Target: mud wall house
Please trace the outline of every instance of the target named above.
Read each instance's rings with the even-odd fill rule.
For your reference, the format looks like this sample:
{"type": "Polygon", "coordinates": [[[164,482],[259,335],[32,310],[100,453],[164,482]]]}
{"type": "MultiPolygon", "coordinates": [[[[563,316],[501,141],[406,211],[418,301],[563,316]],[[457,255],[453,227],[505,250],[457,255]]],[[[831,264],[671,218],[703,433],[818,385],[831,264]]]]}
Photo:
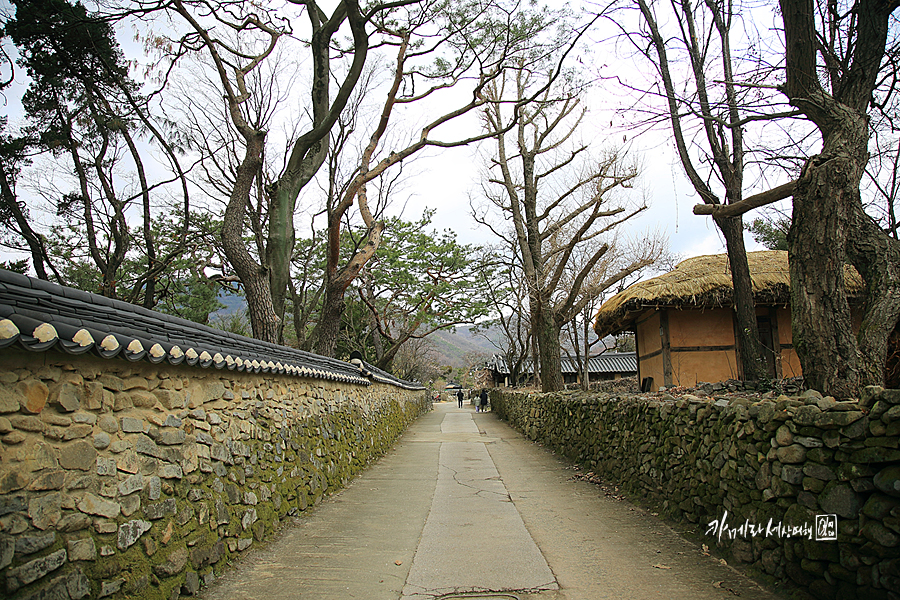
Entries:
{"type": "Polygon", "coordinates": [[[352,476],[390,448],[405,427],[430,406],[423,387],[400,380],[357,359],[348,363],[224,332],[139,307],[0,270],[0,598],[23,599],[135,598],[161,600],[196,594],[201,586],[220,575],[228,562],[271,535],[283,519],[301,512],[347,484],[352,476]]]}
{"type": "MultiPolygon", "coordinates": [[[[643,390],[656,391],[661,386],[693,386],[700,382],[713,382],[744,378],[735,342],[737,336],[731,271],[725,254],[690,258],[678,264],[674,270],[658,277],[637,283],[609,299],[596,314],[595,331],[601,337],[626,331],[635,332],[638,375],[643,390]]],[[[748,254],[758,325],[770,376],[774,379],[801,376],[802,371],[792,340],[790,308],[790,280],[787,251],[761,251],[748,254]]],[[[854,269],[847,267],[846,278],[849,291],[853,294],[862,291],[862,281],[854,269]]]]}

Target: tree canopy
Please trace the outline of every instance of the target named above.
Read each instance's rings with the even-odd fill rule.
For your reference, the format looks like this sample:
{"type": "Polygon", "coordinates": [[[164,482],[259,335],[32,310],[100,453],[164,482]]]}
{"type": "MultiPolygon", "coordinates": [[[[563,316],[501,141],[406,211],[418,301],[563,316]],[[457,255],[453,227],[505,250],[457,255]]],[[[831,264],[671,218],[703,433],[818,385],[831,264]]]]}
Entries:
{"type": "MultiPolygon", "coordinates": [[[[532,354],[544,389],[559,389],[560,328],[584,325],[591,306],[665,253],[665,241],[650,233],[633,243],[614,229],[642,211],[637,150],[656,125],[664,125],[685,176],[702,203],[693,212],[712,217],[724,239],[733,275],[744,377],[755,378],[755,315],[743,270],[745,235],[790,254],[794,344],[809,385],[839,396],[853,396],[862,385],[885,382],[886,359],[900,319],[900,246],[896,80],[900,37],[895,15],[900,2],[877,0],[782,0],[775,16],[733,4],[625,0],[603,7],[600,15],[512,0],[299,1],[280,4],[226,0],[130,1],[12,0],[2,20],[1,90],[16,107],[0,120],[0,238],[8,268],[206,322],[215,322],[224,294],[240,293],[247,313],[230,316],[228,327],[333,356],[360,345],[377,365],[409,364],[409,349],[434,330],[488,318],[507,333],[504,353],[513,369],[532,354]],[[415,158],[466,145],[486,159],[475,219],[499,240],[491,250],[460,243],[452,231],[432,231],[432,214],[404,215],[404,184],[428,179],[410,165],[415,158]],[[585,36],[607,14],[629,49],[633,78],[607,78],[610,45],[590,44],[585,36]],[[597,126],[601,117],[587,109],[600,89],[640,122],[617,144],[621,131],[597,126]],[[846,263],[854,266],[867,285],[856,316],[842,279],[846,263]],[[787,198],[793,211],[772,221],[742,215],[787,198]]],[[[588,354],[587,336],[578,334],[578,353],[588,354]]]]}

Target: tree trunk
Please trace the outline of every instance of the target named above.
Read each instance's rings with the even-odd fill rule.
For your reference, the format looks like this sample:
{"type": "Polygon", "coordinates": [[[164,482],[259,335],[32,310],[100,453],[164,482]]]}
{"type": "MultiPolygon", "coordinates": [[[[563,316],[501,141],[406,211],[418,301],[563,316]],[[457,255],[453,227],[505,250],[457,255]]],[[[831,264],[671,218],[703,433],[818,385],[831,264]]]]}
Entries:
{"type": "Polygon", "coordinates": [[[375,364],[376,367],[386,371],[390,371],[393,360],[402,346],[409,339],[408,337],[400,343],[394,343],[385,351],[384,351],[375,364]]]}
{"type": "Polygon", "coordinates": [[[728,257],[732,275],[734,308],[737,325],[736,347],[741,360],[743,380],[756,381],[769,378],[767,364],[763,357],[753,296],[752,283],[744,241],[742,219],[739,217],[714,219],[725,238],[728,257]]]}
{"type": "Polygon", "coordinates": [[[246,144],[245,155],[236,172],[235,183],[224,214],[222,231],[223,251],[243,284],[246,297],[253,335],[257,339],[277,344],[280,328],[280,319],[273,308],[268,270],[253,259],[243,242],[244,219],[250,191],[262,161],[261,157],[265,138],[265,132],[254,132],[245,136],[246,144]]]}
{"type": "Polygon", "coordinates": [[[293,188],[287,185],[277,185],[274,193],[270,194],[269,229],[266,245],[266,264],[268,268],[270,293],[272,297],[273,310],[280,320],[284,318],[286,297],[288,293],[288,280],[291,274],[291,260],[295,243],[294,216],[295,197],[293,188]]]}
{"type": "Polygon", "coordinates": [[[273,343],[279,343],[280,319],[273,308],[267,272],[264,268],[257,265],[255,269],[251,271],[246,270],[242,273],[236,268],[244,288],[253,335],[257,339],[273,343]]]}
{"type": "MultiPolygon", "coordinates": [[[[854,40],[851,59],[831,70],[829,92],[821,87],[816,57],[829,36],[816,33],[817,20],[823,17],[809,0],[780,0],[786,41],[785,82],[780,90],[818,127],[823,139],[822,152],[806,162],[793,196],[793,220],[788,237],[791,277],[792,323],[794,341],[807,385],[838,397],[852,397],[858,393],[860,384],[883,381],[887,340],[900,312],[900,290],[897,278],[900,267],[900,252],[864,213],[858,188],[868,159],[869,110],[875,90],[882,80],[879,73],[886,51],[891,16],[897,5],[879,0],[863,0],[855,7],[847,38],[854,40]],[[849,257],[867,284],[863,320],[858,336],[854,336],[844,278],[844,267],[849,257]]],[[[829,12],[823,26],[839,26],[843,16],[829,12]]]]}
{"type": "Polygon", "coordinates": [[[811,158],[806,164],[794,194],[792,223],[788,235],[790,272],[793,344],[800,360],[806,385],[823,393],[842,398],[855,396],[859,388],[859,363],[844,279],[846,233],[849,225],[850,206],[859,200],[858,194],[861,166],[846,150],[834,149],[835,143],[827,138],[821,155],[811,158]]]}
{"type": "Polygon", "coordinates": [[[540,371],[540,384],[542,392],[552,392],[564,389],[564,382],[561,371],[561,356],[559,338],[561,329],[549,308],[550,298],[540,298],[537,303],[538,307],[533,316],[534,334],[538,351],[538,363],[540,371]]]}
{"type": "Polygon", "coordinates": [[[857,340],[860,359],[860,385],[885,385],[887,379],[886,362],[889,348],[888,339],[896,327],[900,316],[900,244],[881,229],[863,209],[861,204],[855,203],[851,208],[851,225],[848,235],[848,256],[866,283],[866,301],[857,340]]]}
{"type": "Polygon", "coordinates": [[[589,362],[590,358],[590,352],[591,344],[589,340],[591,317],[586,307],[583,322],[583,343],[584,361],[582,379],[582,389],[586,391],[590,391],[590,366],[589,362]]]}
{"type": "Polygon", "coordinates": [[[338,285],[328,284],[326,288],[320,315],[314,331],[315,347],[314,352],[323,356],[334,357],[340,328],[341,318],[345,307],[344,296],[344,289],[338,285]]]}

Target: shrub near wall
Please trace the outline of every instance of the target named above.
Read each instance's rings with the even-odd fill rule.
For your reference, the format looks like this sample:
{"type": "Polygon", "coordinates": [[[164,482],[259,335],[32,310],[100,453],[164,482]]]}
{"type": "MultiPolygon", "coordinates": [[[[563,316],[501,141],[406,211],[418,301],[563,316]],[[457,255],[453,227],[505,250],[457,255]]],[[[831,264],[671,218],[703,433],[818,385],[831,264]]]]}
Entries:
{"type": "Polygon", "coordinates": [[[779,397],[773,400],[719,399],[690,396],[668,400],[639,397],[590,396],[579,393],[531,394],[494,390],[491,395],[492,409],[531,439],[552,448],[676,518],[698,524],[698,531],[733,557],[777,578],[788,579],[806,588],[816,599],[900,599],[900,390],[866,389],[860,402],[839,402],[808,393],[808,397],[779,397]],[[837,515],[837,541],[816,541],[816,522],[816,515],[837,515]]]}
{"type": "Polygon", "coordinates": [[[0,359],[0,588],[2,597],[70,599],[116,597],[171,598],[194,593],[237,554],[270,535],[281,519],[303,510],[344,485],[362,468],[389,448],[408,424],[429,407],[425,391],[407,391],[387,384],[353,385],[279,375],[259,375],[73,356],[51,352],[36,354],[8,350],[0,359]]]}

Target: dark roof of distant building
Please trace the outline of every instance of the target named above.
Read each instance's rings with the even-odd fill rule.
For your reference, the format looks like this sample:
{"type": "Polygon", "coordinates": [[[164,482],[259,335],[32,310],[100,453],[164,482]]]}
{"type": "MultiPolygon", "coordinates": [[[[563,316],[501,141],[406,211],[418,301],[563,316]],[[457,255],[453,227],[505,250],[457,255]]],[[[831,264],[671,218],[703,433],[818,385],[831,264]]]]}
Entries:
{"type": "Polygon", "coordinates": [[[354,364],[230,333],[118,300],[112,299],[0,269],[0,349],[17,345],[30,351],[41,352],[55,348],[74,355],[89,353],[108,359],[119,357],[132,361],[165,362],[172,365],[184,364],[205,368],[225,369],[256,373],[274,373],[363,385],[376,381],[408,389],[422,389],[421,385],[404,381],[361,361],[354,364]]]}
{"type": "MultiPolygon", "coordinates": [[[[589,373],[593,374],[608,373],[637,373],[637,360],[635,351],[625,353],[606,353],[590,357],[588,361],[589,373]]],[[[504,358],[500,355],[494,355],[488,363],[488,368],[500,374],[507,375],[510,371],[504,358]]],[[[576,360],[566,357],[561,357],[561,370],[563,374],[576,374],[579,370],[576,360]]],[[[523,365],[523,374],[530,374],[532,370],[532,362],[529,358],[523,365]]]]}

